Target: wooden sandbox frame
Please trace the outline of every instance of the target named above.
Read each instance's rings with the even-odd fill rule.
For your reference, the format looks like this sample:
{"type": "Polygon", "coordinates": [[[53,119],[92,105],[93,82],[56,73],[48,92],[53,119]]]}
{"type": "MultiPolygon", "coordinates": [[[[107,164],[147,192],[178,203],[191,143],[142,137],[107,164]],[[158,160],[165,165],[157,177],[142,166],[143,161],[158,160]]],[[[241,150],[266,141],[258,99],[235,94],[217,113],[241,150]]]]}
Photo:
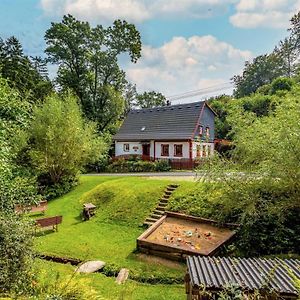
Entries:
{"type": "Polygon", "coordinates": [[[210,256],[214,255],[219,251],[222,246],[231,241],[236,233],[235,229],[239,227],[239,224],[228,224],[228,223],[220,225],[218,222],[211,220],[203,218],[196,217],[183,214],[170,212],[166,212],[165,214],[143,233],[137,238],[137,250],[143,253],[147,254],[154,255],[174,260],[185,261],[186,257],[189,256],[201,255],[202,256],[210,256]],[[202,251],[195,249],[186,249],[177,245],[168,245],[164,242],[157,242],[146,240],[151,235],[162,226],[164,222],[168,221],[168,218],[174,218],[179,220],[189,221],[195,224],[210,226],[220,230],[226,230],[227,232],[226,236],[217,241],[210,249],[206,251],[202,251]]]}

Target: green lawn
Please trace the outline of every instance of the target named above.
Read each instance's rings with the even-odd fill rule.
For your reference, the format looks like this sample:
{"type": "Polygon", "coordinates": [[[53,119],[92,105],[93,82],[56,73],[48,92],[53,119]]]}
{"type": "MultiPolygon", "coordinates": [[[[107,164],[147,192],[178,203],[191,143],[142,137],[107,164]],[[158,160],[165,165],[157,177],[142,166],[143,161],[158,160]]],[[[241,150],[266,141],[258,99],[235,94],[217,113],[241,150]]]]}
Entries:
{"type": "MultiPolygon", "coordinates": [[[[136,246],[136,238],[144,231],[139,226],[152,210],[156,207],[157,203],[169,181],[134,177],[116,177],[82,176],[79,185],[71,192],[59,198],[49,202],[49,208],[46,215],[63,215],[63,221],[57,233],[46,233],[36,239],[36,249],[41,253],[78,258],[83,260],[94,259],[99,259],[111,264],[115,264],[118,268],[125,267],[144,276],[156,276],[160,277],[167,276],[179,278],[183,278],[185,266],[168,267],[157,261],[147,262],[134,253],[136,246]],[[94,202],[98,207],[96,216],[84,223],[80,217],[83,202],[94,202]]],[[[182,182],[183,185],[192,183],[182,182]]]]}
{"type": "MultiPolygon", "coordinates": [[[[128,280],[122,285],[115,284],[115,278],[111,277],[107,277],[99,273],[95,273],[93,274],[78,274],[71,280],[76,283],[79,280],[85,280],[85,285],[92,289],[104,300],[112,300],[116,299],[129,300],[170,300],[168,299],[177,300],[182,300],[186,299],[185,290],[183,285],[153,285],[143,284],[128,280]]],[[[60,274],[59,279],[67,281],[69,277],[73,275],[74,271],[74,267],[55,263],[37,260],[37,266],[42,273],[45,272],[44,276],[47,281],[47,285],[50,282],[54,283],[58,273],[60,274]]]]}

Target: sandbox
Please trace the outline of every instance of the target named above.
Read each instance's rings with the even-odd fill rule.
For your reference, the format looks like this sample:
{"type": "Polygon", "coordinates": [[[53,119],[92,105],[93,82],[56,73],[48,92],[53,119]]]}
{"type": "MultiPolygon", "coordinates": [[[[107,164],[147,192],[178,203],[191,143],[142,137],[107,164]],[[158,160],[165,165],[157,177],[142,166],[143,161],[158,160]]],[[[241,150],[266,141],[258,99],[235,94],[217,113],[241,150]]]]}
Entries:
{"type": "Polygon", "coordinates": [[[210,256],[216,254],[224,244],[229,242],[235,234],[235,229],[239,225],[233,224],[224,224],[220,227],[216,221],[176,213],[166,212],[166,214],[162,217],[142,234],[137,240],[137,247],[140,252],[156,255],[172,259],[182,260],[189,255],[199,255],[210,256]]]}

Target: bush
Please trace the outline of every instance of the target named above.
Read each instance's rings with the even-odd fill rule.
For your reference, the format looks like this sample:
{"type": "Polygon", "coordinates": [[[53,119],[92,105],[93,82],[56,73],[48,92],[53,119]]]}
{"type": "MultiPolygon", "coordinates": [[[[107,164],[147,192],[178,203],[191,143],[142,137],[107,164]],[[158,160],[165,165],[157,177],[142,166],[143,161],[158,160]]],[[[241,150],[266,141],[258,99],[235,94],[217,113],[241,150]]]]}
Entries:
{"type": "Polygon", "coordinates": [[[111,163],[108,167],[107,169],[109,172],[116,173],[137,172],[145,172],[164,171],[169,171],[171,168],[168,161],[166,160],[162,160],[153,162],[147,161],[143,161],[135,157],[130,160],[120,159],[111,163]]]}
{"type": "Polygon", "coordinates": [[[170,171],[171,169],[171,167],[168,160],[159,160],[155,162],[155,171],[159,171],[163,172],[166,171],[170,171]]]}
{"type": "Polygon", "coordinates": [[[103,155],[99,160],[93,163],[87,164],[85,167],[85,172],[90,173],[98,173],[107,171],[107,170],[109,163],[109,159],[108,155],[103,155]]]}
{"type": "Polygon", "coordinates": [[[32,122],[28,132],[31,142],[31,146],[29,152],[33,166],[38,174],[47,174],[52,184],[59,184],[63,183],[66,177],[74,178],[83,167],[89,163],[95,162],[100,155],[106,151],[106,145],[103,139],[99,137],[96,131],[96,125],[84,119],[76,98],[70,94],[64,94],[60,96],[54,94],[46,99],[42,105],[34,109],[32,122]]]}
{"type": "Polygon", "coordinates": [[[272,95],[279,91],[291,91],[294,83],[293,84],[293,80],[289,78],[284,78],[280,77],[276,79],[275,79],[271,84],[270,94],[272,95]]]}
{"type": "Polygon", "coordinates": [[[59,197],[69,192],[74,187],[78,184],[78,177],[70,176],[66,176],[62,177],[60,182],[53,184],[51,180],[48,175],[49,174],[44,174],[39,176],[38,180],[39,184],[39,191],[41,195],[42,195],[44,199],[49,200],[59,197]]]}
{"type": "Polygon", "coordinates": [[[21,217],[13,215],[1,215],[0,220],[0,293],[9,293],[18,295],[30,292],[33,278],[32,267],[33,260],[32,259],[32,227],[29,222],[22,220],[21,217]]]}

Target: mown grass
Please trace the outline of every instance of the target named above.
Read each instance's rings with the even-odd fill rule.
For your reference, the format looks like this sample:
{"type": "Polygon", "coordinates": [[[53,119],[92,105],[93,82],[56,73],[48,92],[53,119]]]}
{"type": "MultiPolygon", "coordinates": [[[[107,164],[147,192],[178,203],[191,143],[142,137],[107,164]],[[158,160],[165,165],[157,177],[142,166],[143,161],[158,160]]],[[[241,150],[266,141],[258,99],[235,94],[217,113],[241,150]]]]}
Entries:
{"type": "Polygon", "coordinates": [[[180,186],[175,190],[170,199],[167,208],[167,210],[178,212],[201,217],[217,219],[219,214],[218,210],[218,206],[221,204],[222,192],[221,188],[217,190],[216,189],[212,189],[210,183],[198,182],[181,182],[180,186]]]}
{"type": "Polygon", "coordinates": [[[63,215],[63,221],[57,233],[46,232],[36,239],[36,248],[39,253],[78,258],[82,260],[98,259],[114,265],[120,268],[125,267],[140,274],[162,278],[166,276],[183,278],[185,267],[180,265],[175,268],[168,267],[156,261],[150,263],[143,260],[135,253],[136,245],[136,238],[145,230],[138,226],[156,206],[159,199],[169,181],[132,177],[114,177],[82,176],[79,184],[74,190],[60,198],[51,201],[46,215],[50,216],[57,215],[63,215]],[[80,216],[83,202],[92,202],[98,206],[96,216],[84,223],[80,216]]]}
{"type": "MultiPolygon", "coordinates": [[[[153,285],[143,284],[128,280],[123,285],[116,284],[114,277],[107,277],[100,273],[96,273],[92,274],[76,274],[72,280],[76,285],[76,280],[85,279],[89,289],[91,288],[104,300],[120,299],[125,300],[165,300],[169,299],[176,300],[181,300],[186,299],[184,287],[183,285],[161,285],[163,284],[153,285]]],[[[47,278],[47,285],[51,281],[55,284],[56,278],[62,278],[58,280],[65,278],[69,278],[74,275],[74,267],[55,263],[37,260],[37,267],[43,274],[44,278],[47,278]]]]}

